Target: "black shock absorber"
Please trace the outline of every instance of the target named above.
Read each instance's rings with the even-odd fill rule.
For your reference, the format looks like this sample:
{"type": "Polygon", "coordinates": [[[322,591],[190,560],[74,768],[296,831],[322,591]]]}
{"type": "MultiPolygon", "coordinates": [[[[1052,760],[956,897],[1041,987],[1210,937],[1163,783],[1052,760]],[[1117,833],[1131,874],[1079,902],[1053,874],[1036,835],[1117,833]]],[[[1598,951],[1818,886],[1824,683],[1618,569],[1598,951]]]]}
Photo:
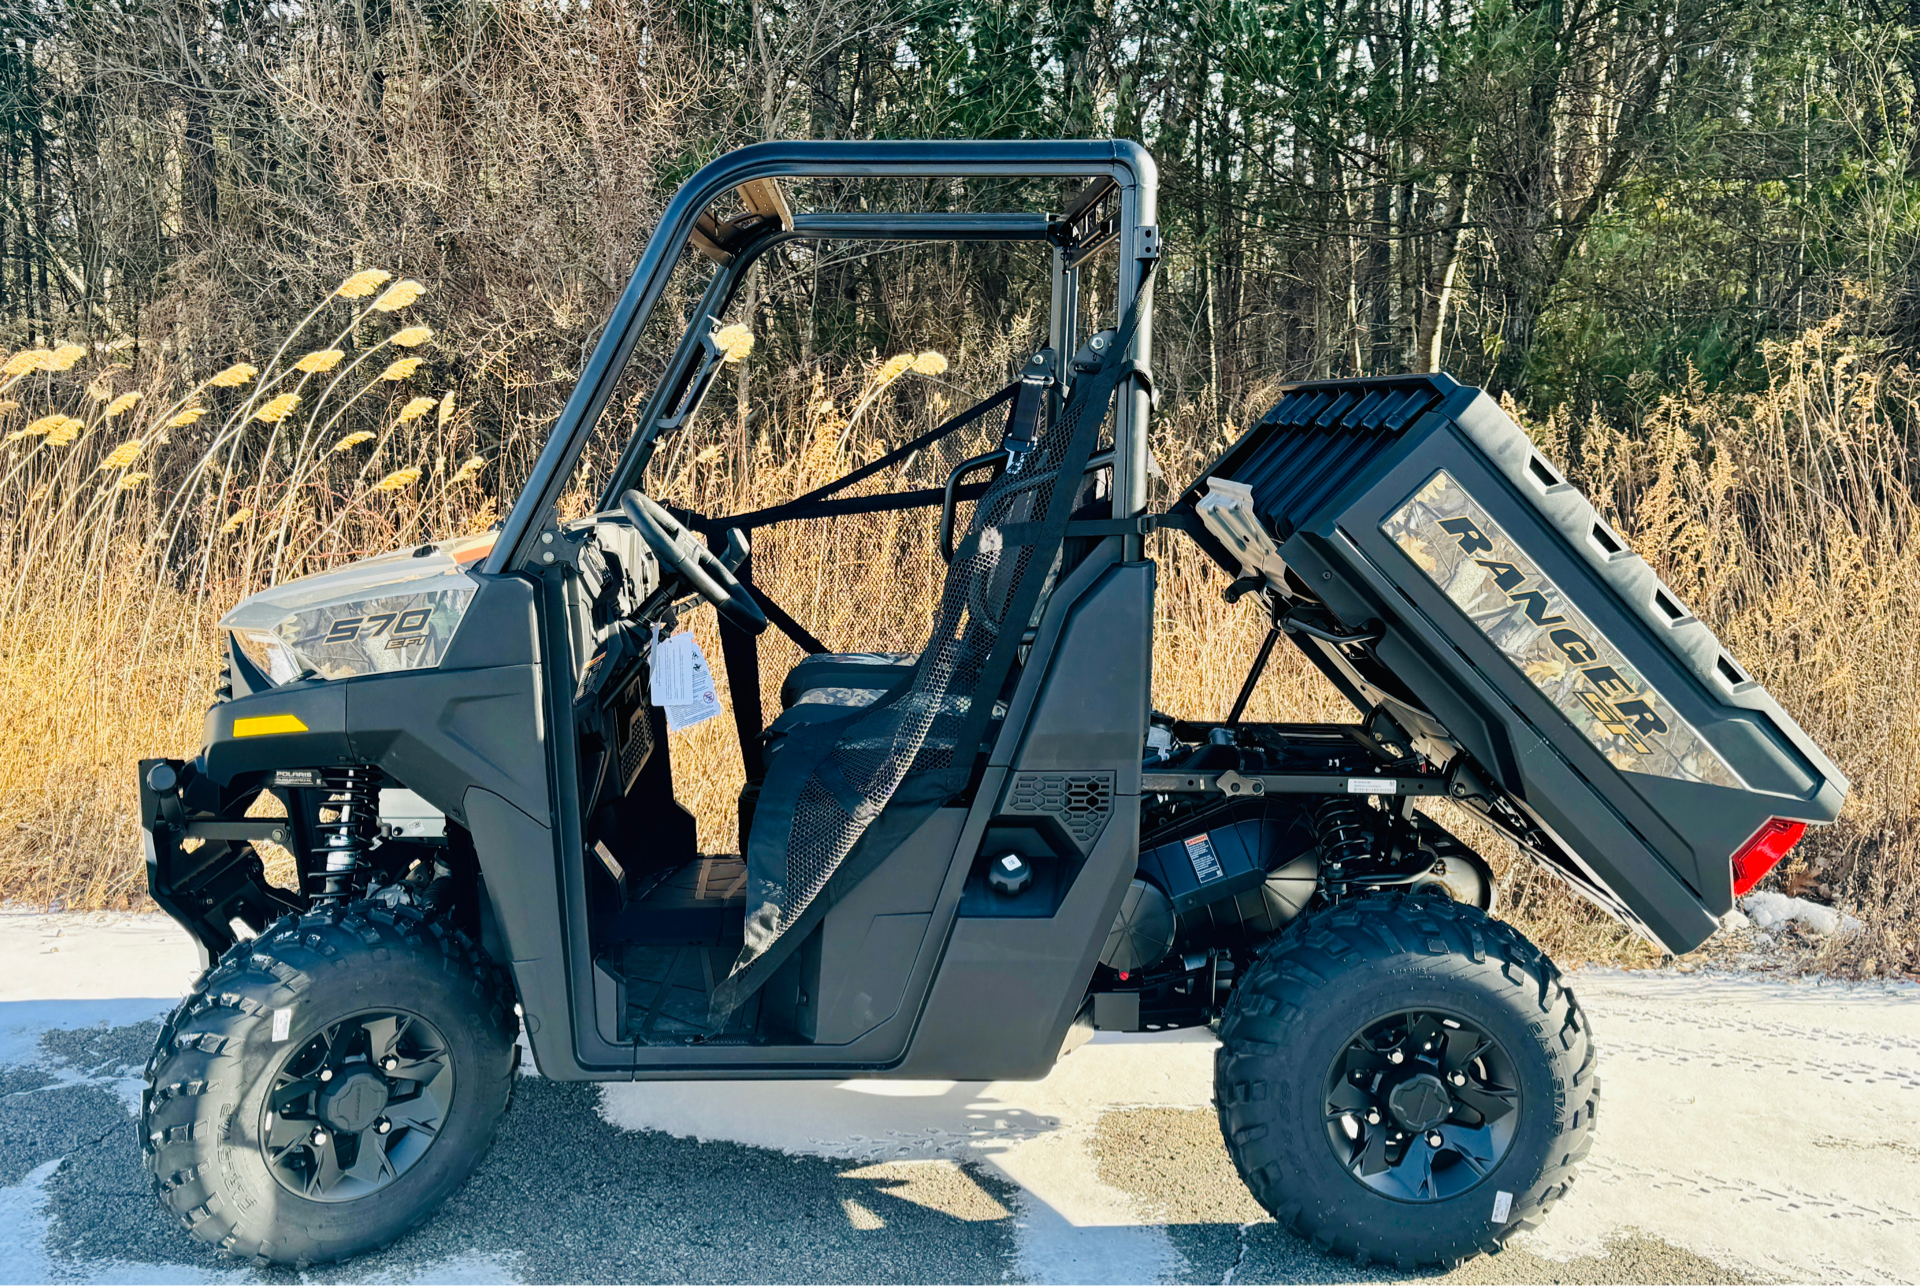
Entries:
{"type": "Polygon", "coordinates": [[[324,772],[325,793],[315,830],[320,842],[313,854],[315,861],[310,877],[317,886],[313,899],[315,906],[338,902],[353,894],[356,874],[363,868],[378,832],[378,799],[377,776],[374,770],[358,766],[324,772]],[[325,819],[328,812],[333,814],[332,820],[325,819]]]}
{"type": "Polygon", "coordinates": [[[1370,855],[1374,845],[1374,830],[1370,811],[1362,797],[1333,795],[1323,798],[1314,810],[1313,819],[1319,846],[1322,877],[1327,884],[1337,886],[1345,882],[1347,866],[1370,855]]]}

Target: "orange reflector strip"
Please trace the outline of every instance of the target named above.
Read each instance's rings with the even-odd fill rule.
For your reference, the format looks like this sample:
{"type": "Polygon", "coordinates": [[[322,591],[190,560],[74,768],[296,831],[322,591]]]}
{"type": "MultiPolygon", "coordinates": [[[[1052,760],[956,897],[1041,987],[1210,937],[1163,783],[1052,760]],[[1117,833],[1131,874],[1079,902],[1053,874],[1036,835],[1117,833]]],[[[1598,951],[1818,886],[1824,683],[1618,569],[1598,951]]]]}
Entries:
{"type": "Polygon", "coordinates": [[[233,733],[236,738],[256,736],[305,732],[309,730],[302,720],[291,714],[276,714],[235,719],[233,733]]]}

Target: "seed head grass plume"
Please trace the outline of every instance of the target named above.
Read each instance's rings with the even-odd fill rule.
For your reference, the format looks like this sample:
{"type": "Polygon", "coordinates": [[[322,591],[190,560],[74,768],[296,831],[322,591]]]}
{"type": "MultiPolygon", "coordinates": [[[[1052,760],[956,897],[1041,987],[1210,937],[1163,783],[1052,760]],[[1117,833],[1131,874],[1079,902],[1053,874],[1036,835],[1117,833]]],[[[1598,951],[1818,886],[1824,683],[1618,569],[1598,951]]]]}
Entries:
{"type": "Polygon", "coordinates": [[[391,279],[391,274],[378,268],[371,268],[356,272],[343,281],[334,293],[338,297],[348,299],[360,299],[370,296],[382,285],[391,279]]]}
{"type": "Polygon", "coordinates": [[[845,451],[858,422],[880,394],[908,373],[935,376],[945,372],[947,365],[943,355],[930,350],[919,354],[901,353],[890,357],[875,370],[848,420],[836,445],[836,455],[845,451]]]}
{"type": "MultiPolygon", "coordinates": [[[[342,366],[343,344],[370,317],[377,313],[393,313],[420,299],[426,288],[416,281],[403,281],[384,291],[367,308],[351,312],[328,346],[310,352],[292,364],[300,374],[299,391],[304,391],[309,377],[332,374],[301,420],[301,434],[293,452],[297,470],[288,485],[291,492],[301,492],[311,481],[318,461],[333,453],[317,449],[372,385],[369,381],[334,404],[334,395],[350,382],[364,363],[389,344],[415,348],[432,340],[431,328],[420,326],[406,327],[365,348],[353,361],[342,366]],[[332,403],[331,413],[321,414],[332,403]]],[[[286,338],[275,357],[278,362],[295,338],[323,312],[329,301],[342,299],[354,301],[366,299],[392,278],[383,269],[364,269],[350,276],[286,338]]],[[[272,576],[277,579],[288,548],[293,511],[288,505],[281,505],[273,536],[272,576]]],[[[256,480],[255,499],[257,505],[264,496],[264,478],[256,480]]],[[[394,380],[391,366],[381,377],[394,380]]],[[[230,451],[238,451],[237,439],[230,451]]]]}
{"type": "Polygon", "coordinates": [[[317,374],[329,372],[339,365],[344,356],[343,350],[335,348],[329,348],[308,353],[295,363],[296,369],[304,373],[317,374]]]}
{"type": "Polygon", "coordinates": [[[395,312],[407,307],[418,300],[425,292],[425,287],[416,280],[407,279],[396,283],[385,291],[372,305],[373,310],[385,313],[395,312]]]}
{"type": "MultiPolygon", "coordinates": [[[[361,320],[375,312],[391,313],[416,301],[425,290],[417,281],[403,281],[387,289],[364,311],[356,315],[326,349],[318,350],[293,363],[292,370],[283,374],[278,371],[292,344],[324,310],[328,302],[323,300],[285,337],[273,356],[256,392],[240,409],[236,417],[243,425],[248,419],[276,426],[265,450],[271,452],[278,441],[279,425],[287,419],[311,376],[324,373],[338,362],[329,362],[319,354],[337,352],[339,344],[361,320]],[[290,394],[278,394],[265,407],[256,409],[254,403],[287,374],[299,373],[292,405],[281,400],[290,394]],[[316,369],[303,369],[309,358],[316,369]]],[[[353,274],[334,291],[334,298],[361,299],[390,278],[384,270],[372,269],[353,274]]],[[[222,474],[221,500],[222,504],[243,439],[239,432],[230,432],[227,462],[222,474]]],[[[314,408],[314,413],[354,367],[350,366],[326,388],[314,408]]],[[[418,335],[421,327],[401,332],[411,344],[425,343],[430,334],[418,335]]],[[[296,454],[304,454],[312,433],[304,433],[296,454]]],[[[255,500],[260,499],[263,480],[255,486],[255,500]]],[[[210,562],[210,551],[203,561],[203,577],[210,562]]],[[[312,429],[314,414],[307,416],[307,428],[312,429]]]]}
{"type": "MultiPolygon", "coordinates": [[[[256,415],[254,403],[276,379],[275,373],[293,343],[320,317],[333,299],[360,300],[370,296],[392,276],[383,269],[364,269],[349,276],[328,298],[318,303],[282,341],[271,360],[260,391],[247,401],[230,421],[223,436],[232,443],[227,474],[231,473],[233,450],[237,450],[239,438],[232,430],[235,423],[244,424],[249,418],[276,425],[286,418],[285,413],[277,420],[256,415]]],[[[369,307],[353,314],[328,346],[311,351],[291,364],[300,377],[294,395],[299,396],[309,377],[334,371],[340,364],[343,354],[340,344],[367,317],[376,311],[390,312],[418,298],[424,289],[416,281],[389,289],[369,307]]],[[[262,373],[250,364],[239,363],[211,380],[213,387],[238,387],[262,373]]],[[[322,393],[305,420],[310,429],[317,413],[345,376],[351,373],[358,362],[348,366],[322,393]]],[[[304,456],[309,434],[305,434],[295,456],[304,456]]]]}
{"type": "Polygon", "coordinates": [[[276,396],[255,410],[252,418],[257,421],[276,425],[284,421],[296,410],[300,403],[300,397],[294,393],[283,393],[276,396]]]}
{"type": "Polygon", "coordinates": [[[747,325],[731,324],[716,331],[713,336],[714,343],[723,354],[723,361],[729,365],[737,365],[745,361],[752,352],[755,345],[755,337],[747,325]]]}

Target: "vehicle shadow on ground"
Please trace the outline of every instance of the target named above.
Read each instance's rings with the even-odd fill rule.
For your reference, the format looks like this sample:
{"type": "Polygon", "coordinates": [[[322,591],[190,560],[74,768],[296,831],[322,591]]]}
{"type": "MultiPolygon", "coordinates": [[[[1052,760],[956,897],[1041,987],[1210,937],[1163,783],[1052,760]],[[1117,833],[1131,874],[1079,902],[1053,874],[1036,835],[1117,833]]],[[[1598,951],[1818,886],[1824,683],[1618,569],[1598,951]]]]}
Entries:
{"type": "MultiPolygon", "coordinates": [[[[534,1281],[1001,1281],[1014,1275],[1016,1188],[977,1167],[874,1164],[792,1156],[766,1149],[621,1130],[601,1119],[597,1087],[525,1077],[493,1150],[473,1179],[426,1223],[388,1250],[299,1275],[318,1282],[457,1278],[534,1281]]],[[[0,1186],[17,1187],[52,1160],[62,1164],[38,1184],[46,1277],[83,1279],[147,1265],[231,1279],[295,1280],[291,1271],[246,1269],[202,1246],[160,1211],[140,1161],[133,1119],[117,1081],[139,1072],[158,1028],[148,1024],[47,1034],[42,1045],[53,1067],[0,1068],[0,1186]]]]}
{"type": "MultiPolygon", "coordinates": [[[[44,1033],[39,1065],[0,1068],[0,1186],[25,1194],[35,1213],[17,1233],[40,1238],[40,1251],[14,1266],[33,1278],[83,1280],[103,1277],[337,1282],[429,1280],[795,1282],[1003,1282],[1021,1277],[1018,1226],[1034,1208],[1012,1183],[976,1163],[831,1160],[724,1142],[702,1142],[613,1126],[601,1114],[599,1087],[523,1077],[494,1149],[471,1181],[422,1227],[383,1252],[301,1273],[236,1265],[195,1240],[159,1210],[140,1160],[130,1102],[159,1025],[148,1023],[44,1033]]],[[[1234,1261],[1240,1230],[1230,1224],[1168,1230],[1206,1280],[1234,1261]]],[[[1285,1263],[1292,1280],[1352,1280],[1353,1272],[1268,1228],[1299,1253],[1257,1256],[1259,1268],[1285,1263]]]]}
{"type": "MultiPolygon", "coordinates": [[[[473,1179],[423,1226],[385,1251],[299,1274],[283,1269],[256,1270],[219,1257],[161,1213],[142,1167],[129,1102],[158,1026],[150,1023],[45,1032],[37,1065],[0,1068],[0,1204],[27,1216],[0,1234],[38,1239],[0,1275],[27,1280],[427,1281],[734,1282],[1002,1282],[1022,1277],[1020,1225],[1036,1214],[1035,1202],[989,1168],[971,1163],[831,1160],[724,1142],[702,1142],[612,1126],[602,1114],[598,1087],[524,1077],[494,1148],[473,1179]]],[[[1161,1225],[1189,1280],[1340,1282],[1381,1280],[1382,1273],[1321,1255],[1265,1218],[1223,1163],[1208,1112],[1113,1113],[1095,1141],[1102,1176],[1141,1199],[1143,1222],[1161,1225]]],[[[1533,1261],[1520,1275],[1469,1273],[1467,1280],[1550,1280],[1566,1266],[1533,1261]]]]}

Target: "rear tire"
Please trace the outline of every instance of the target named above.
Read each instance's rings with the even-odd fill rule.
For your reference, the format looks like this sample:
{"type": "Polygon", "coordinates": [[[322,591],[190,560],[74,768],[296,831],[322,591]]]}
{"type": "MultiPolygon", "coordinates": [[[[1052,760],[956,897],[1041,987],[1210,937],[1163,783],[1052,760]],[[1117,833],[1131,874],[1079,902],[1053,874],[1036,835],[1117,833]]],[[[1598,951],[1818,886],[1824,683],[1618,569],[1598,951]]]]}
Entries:
{"type": "Polygon", "coordinates": [[[1475,909],[1437,898],[1372,895],[1294,920],[1240,981],[1221,1026],[1215,1097],[1225,1145],[1253,1195],[1281,1224],[1330,1253],[1401,1267],[1448,1266],[1501,1247],[1513,1233],[1536,1226],[1565,1191],[1589,1148],[1599,1085],[1586,1020],[1555,966],[1520,933],[1475,909]]]}
{"type": "Polygon", "coordinates": [[[407,908],[364,902],[284,918],[257,939],[232,947],[166,1022],[149,1063],[141,1113],[143,1154],[160,1202],[197,1238],[256,1264],[326,1264],[388,1243],[420,1223],[469,1176],[488,1150],[511,1088],[517,1023],[508,979],[466,936],[407,908]]]}

